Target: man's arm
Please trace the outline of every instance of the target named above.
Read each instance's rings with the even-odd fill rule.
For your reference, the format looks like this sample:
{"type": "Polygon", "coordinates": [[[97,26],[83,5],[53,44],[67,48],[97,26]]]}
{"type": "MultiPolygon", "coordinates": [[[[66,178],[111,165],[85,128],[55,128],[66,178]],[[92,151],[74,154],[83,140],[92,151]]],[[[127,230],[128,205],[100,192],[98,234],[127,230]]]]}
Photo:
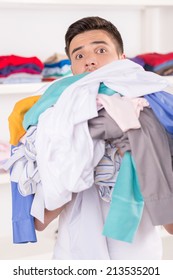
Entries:
{"type": "Polygon", "coordinates": [[[168,225],[163,225],[165,229],[169,234],[173,234],[173,224],[166,224],[168,225]]]}
{"type": "Polygon", "coordinates": [[[43,223],[37,219],[35,218],[34,222],[35,226],[35,229],[38,231],[43,231],[54,219],[58,217],[62,210],[64,209],[65,205],[63,205],[63,206],[52,211],[45,209],[45,211],[44,215],[45,215],[44,219],[44,223],[43,223]]]}

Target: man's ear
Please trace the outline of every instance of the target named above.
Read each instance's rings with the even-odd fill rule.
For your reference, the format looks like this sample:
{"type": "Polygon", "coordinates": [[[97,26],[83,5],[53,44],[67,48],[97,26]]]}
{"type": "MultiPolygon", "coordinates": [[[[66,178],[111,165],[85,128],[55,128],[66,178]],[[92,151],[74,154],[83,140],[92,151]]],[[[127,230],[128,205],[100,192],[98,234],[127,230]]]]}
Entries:
{"type": "Polygon", "coordinates": [[[77,75],[76,74],[73,68],[73,65],[71,63],[71,71],[73,75],[77,75]]]}
{"type": "Polygon", "coordinates": [[[73,71],[73,68],[71,64],[71,68],[70,66],[71,70],[71,71],[74,75],[73,71]]]}
{"type": "Polygon", "coordinates": [[[126,55],[124,53],[122,54],[120,59],[125,59],[126,57],[126,55]]]}

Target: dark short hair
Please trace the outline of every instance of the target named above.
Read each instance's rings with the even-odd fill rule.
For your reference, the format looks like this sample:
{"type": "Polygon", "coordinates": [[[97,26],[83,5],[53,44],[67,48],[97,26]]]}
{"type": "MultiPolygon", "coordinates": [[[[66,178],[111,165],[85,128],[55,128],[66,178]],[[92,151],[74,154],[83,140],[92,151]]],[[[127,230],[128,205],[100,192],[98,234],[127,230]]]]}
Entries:
{"type": "Polygon", "coordinates": [[[115,42],[115,46],[117,47],[117,51],[122,54],[124,52],[123,47],[123,41],[121,35],[118,30],[111,22],[97,16],[93,16],[91,17],[86,17],[79,20],[78,20],[70,25],[65,35],[65,51],[68,57],[70,57],[69,51],[69,47],[71,42],[73,38],[79,34],[87,31],[96,30],[103,30],[107,32],[112,38],[115,42]]]}

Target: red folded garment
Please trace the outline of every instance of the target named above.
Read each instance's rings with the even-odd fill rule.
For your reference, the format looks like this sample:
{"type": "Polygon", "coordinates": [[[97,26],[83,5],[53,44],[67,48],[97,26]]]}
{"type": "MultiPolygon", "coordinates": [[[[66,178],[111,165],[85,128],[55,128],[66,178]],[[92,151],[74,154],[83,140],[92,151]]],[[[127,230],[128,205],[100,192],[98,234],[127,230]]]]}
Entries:
{"type": "Polygon", "coordinates": [[[38,58],[36,56],[32,57],[23,57],[15,55],[9,55],[7,56],[0,56],[0,69],[1,69],[10,65],[16,66],[29,63],[30,64],[35,64],[41,69],[45,68],[44,67],[44,65],[42,61],[38,58]]]}
{"type": "Polygon", "coordinates": [[[137,57],[143,59],[144,63],[152,66],[157,66],[170,60],[173,60],[173,52],[172,52],[165,54],[155,53],[156,52],[152,53],[148,53],[137,55],[137,57]]]}

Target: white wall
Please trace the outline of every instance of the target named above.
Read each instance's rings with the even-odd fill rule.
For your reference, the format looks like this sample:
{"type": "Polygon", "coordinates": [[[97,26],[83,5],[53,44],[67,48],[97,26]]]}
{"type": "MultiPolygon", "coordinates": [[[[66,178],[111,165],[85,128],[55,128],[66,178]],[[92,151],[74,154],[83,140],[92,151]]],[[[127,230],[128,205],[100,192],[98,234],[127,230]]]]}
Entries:
{"type": "Polygon", "coordinates": [[[143,52],[150,52],[154,51],[159,52],[169,52],[173,51],[173,36],[171,36],[171,32],[173,24],[173,5],[168,7],[160,6],[131,6],[103,5],[42,5],[40,4],[2,5],[0,0],[0,24],[1,28],[0,35],[1,39],[0,50],[0,55],[4,55],[15,54],[23,56],[31,56],[35,55],[44,60],[55,52],[64,53],[64,35],[69,25],[76,20],[82,17],[96,15],[103,17],[113,22],[118,28],[122,35],[124,41],[126,56],[134,56],[143,52]]]}
{"type": "Polygon", "coordinates": [[[29,6],[25,11],[25,7],[9,9],[11,8],[0,8],[0,26],[2,27],[0,33],[1,38],[0,51],[0,55],[6,54],[7,55],[13,53],[24,56],[31,56],[35,55],[44,60],[46,58],[56,52],[64,53],[64,35],[69,25],[74,21],[82,17],[96,15],[107,18],[107,19],[112,21],[118,28],[121,33],[124,40],[125,47],[127,55],[134,55],[141,51],[141,13],[140,9],[120,8],[113,6],[108,7],[102,6],[66,6],[59,5],[61,6],[55,6],[41,7],[37,6],[34,8],[29,6]]]}
{"type": "Polygon", "coordinates": [[[149,52],[153,51],[162,52],[168,52],[173,51],[173,37],[170,32],[173,24],[173,6],[167,7],[147,7],[147,9],[142,6],[121,6],[111,5],[109,6],[101,5],[30,5],[25,4],[16,6],[9,4],[4,6],[0,4],[0,24],[1,28],[0,35],[1,39],[0,50],[0,55],[4,55],[15,54],[23,56],[31,56],[35,55],[44,60],[55,52],[64,53],[64,35],[69,25],[74,21],[82,17],[96,15],[103,17],[113,22],[118,28],[122,35],[124,41],[126,56],[134,56],[142,52],[149,52]]]}

